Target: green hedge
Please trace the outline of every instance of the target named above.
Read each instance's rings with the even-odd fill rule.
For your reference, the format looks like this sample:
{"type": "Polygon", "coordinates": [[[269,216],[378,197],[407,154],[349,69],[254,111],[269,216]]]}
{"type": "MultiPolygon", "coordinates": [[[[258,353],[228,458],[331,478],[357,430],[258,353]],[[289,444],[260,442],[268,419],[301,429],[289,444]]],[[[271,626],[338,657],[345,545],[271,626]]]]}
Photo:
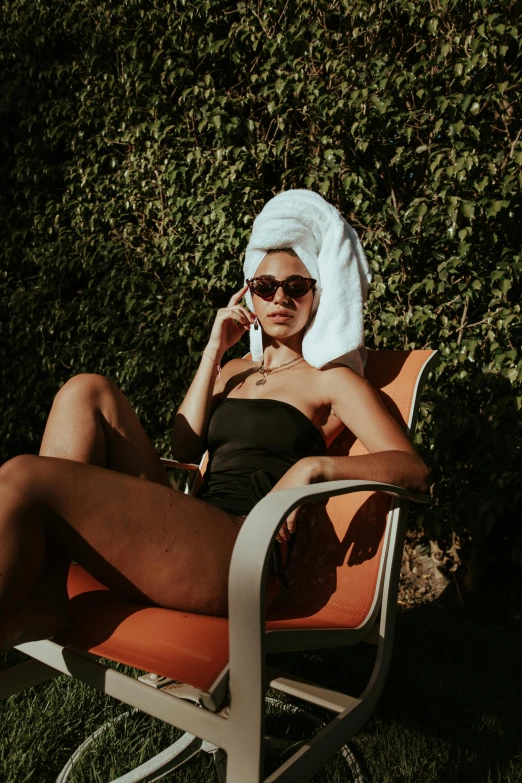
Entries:
{"type": "Polygon", "coordinates": [[[374,273],[366,317],[368,346],[383,348],[438,347],[442,359],[423,402],[418,443],[438,478],[436,504],[418,520],[435,537],[448,525],[454,530],[487,530],[500,521],[509,527],[521,502],[521,260],[520,248],[522,157],[520,106],[520,3],[485,0],[374,0],[274,0],[271,4],[209,0],[116,0],[57,3],[47,0],[12,0],[3,6],[0,40],[2,67],[0,114],[7,133],[1,137],[0,257],[2,307],[0,352],[2,380],[1,421],[3,457],[37,449],[53,394],[73,373],[103,372],[122,386],[160,451],[166,452],[167,432],[206,341],[214,311],[240,283],[242,256],[254,217],[271,195],[287,187],[314,188],[339,207],[361,236],[374,273]]]}

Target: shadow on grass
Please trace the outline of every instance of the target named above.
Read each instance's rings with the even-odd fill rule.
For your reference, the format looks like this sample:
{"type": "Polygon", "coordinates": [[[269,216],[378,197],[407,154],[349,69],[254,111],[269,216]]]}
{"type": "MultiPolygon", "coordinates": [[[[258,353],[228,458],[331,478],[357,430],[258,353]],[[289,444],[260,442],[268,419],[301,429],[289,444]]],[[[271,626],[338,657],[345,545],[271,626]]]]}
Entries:
{"type": "Polygon", "coordinates": [[[461,606],[452,587],[434,604],[407,611],[398,616],[393,660],[386,689],[378,711],[367,733],[378,735],[378,723],[394,724],[399,733],[402,726],[411,735],[420,734],[432,740],[433,751],[441,753],[437,780],[464,781],[522,780],[522,624],[501,601],[502,593],[489,592],[465,597],[466,607],[461,606]]]}

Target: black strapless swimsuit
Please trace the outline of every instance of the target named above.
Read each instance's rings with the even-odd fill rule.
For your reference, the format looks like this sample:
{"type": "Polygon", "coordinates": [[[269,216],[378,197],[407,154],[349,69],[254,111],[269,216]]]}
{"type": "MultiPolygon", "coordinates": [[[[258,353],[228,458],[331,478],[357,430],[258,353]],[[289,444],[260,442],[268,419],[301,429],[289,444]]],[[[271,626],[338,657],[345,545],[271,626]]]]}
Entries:
{"type": "MultiPolygon", "coordinates": [[[[197,493],[197,497],[234,515],[247,515],[256,503],[264,497],[293,464],[303,457],[326,454],[326,446],[323,436],[307,416],[291,404],[272,399],[245,399],[228,397],[218,404],[213,413],[208,427],[207,444],[209,451],[209,463],[202,486],[197,493]]],[[[276,560],[274,565],[277,574],[284,583],[280,550],[278,546],[274,549],[276,560]]]]}
{"type": "Polygon", "coordinates": [[[276,400],[266,399],[243,399],[230,397],[224,399],[215,409],[209,423],[207,442],[210,459],[203,483],[197,496],[201,499],[235,515],[246,515],[260,499],[266,495],[290,467],[301,458],[313,455],[324,455],[326,448],[323,436],[310,420],[293,405],[276,400]]]}

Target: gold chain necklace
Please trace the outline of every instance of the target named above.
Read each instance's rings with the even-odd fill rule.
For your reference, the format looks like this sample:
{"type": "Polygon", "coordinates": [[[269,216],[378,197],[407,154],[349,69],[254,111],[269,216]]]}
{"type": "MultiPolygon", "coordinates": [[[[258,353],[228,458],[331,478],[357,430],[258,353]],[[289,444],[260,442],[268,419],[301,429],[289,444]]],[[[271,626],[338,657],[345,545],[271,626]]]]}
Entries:
{"type": "Polygon", "coordinates": [[[295,359],[281,365],[278,365],[272,368],[264,368],[264,357],[257,371],[264,376],[256,382],[256,386],[264,385],[267,379],[267,375],[268,375],[282,371],[298,364],[305,360],[303,356],[300,356],[295,359]]]}

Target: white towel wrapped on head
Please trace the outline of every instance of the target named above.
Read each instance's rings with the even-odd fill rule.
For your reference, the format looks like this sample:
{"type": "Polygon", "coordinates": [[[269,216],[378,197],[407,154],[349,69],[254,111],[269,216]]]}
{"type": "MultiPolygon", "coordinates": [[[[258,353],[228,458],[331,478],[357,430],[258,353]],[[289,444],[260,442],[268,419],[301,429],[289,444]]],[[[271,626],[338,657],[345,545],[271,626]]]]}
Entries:
{"type": "MultiPolygon", "coordinates": [[[[269,201],[255,220],[245,257],[244,272],[245,279],[254,277],[257,269],[269,249],[289,247],[293,249],[307,268],[310,275],[318,281],[313,307],[314,318],[305,333],[302,346],[303,356],[310,365],[320,368],[331,362],[341,362],[362,374],[367,353],[364,347],[363,306],[372,276],[359,237],[336,208],[312,191],[296,189],[282,192],[269,201]]],[[[262,331],[250,329],[250,347],[253,360],[260,361],[263,354],[262,331]]],[[[254,311],[252,297],[248,290],[246,297],[248,307],[254,311]]]]}

